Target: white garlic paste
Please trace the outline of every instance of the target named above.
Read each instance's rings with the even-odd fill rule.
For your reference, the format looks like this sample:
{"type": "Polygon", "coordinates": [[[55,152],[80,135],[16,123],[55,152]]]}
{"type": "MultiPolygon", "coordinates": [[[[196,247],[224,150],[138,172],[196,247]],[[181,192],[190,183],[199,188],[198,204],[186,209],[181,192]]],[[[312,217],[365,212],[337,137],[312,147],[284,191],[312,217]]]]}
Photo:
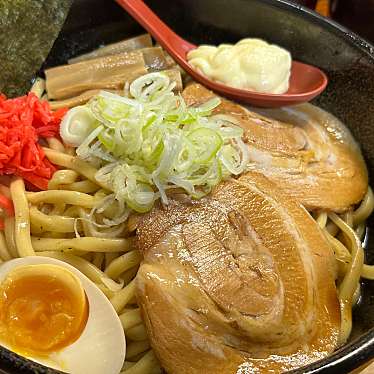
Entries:
{"type": "Polygon", "coordinates": [[[270,44],[260,39],[246,38],[233,45],[229,44],[222,44],[218,46],[202,45],[188,53],[187,58],[191,65],[211,79],[233,87],[251,90],[263,93],[282,94],[288,90],[292,59],[290,53],[286,50],[276,45],[270,44]]]}

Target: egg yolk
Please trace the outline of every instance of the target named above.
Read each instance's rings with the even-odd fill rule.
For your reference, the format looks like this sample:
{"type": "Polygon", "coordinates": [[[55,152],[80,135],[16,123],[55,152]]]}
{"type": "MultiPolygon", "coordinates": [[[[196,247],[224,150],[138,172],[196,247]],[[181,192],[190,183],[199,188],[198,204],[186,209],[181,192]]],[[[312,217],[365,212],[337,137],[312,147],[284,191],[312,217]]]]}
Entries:
{"type": "Polygon", "coordinates": [[[55,352],[71,344],[81,336],[88,318],[88,305],[84,290],[79,279],[70,271],[62,267],[54,265],[40,264],[19,267],[10,272],[0,286],[0,338],[9,348],[18,353],[45,356],[52,352],[55,352]]]}

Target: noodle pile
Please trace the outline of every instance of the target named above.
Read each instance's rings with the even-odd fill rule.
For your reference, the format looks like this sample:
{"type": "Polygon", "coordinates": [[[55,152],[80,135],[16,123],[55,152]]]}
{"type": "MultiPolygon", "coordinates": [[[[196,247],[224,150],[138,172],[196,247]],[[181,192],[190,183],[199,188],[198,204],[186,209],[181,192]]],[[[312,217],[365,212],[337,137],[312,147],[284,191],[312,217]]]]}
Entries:
{"type": "MultiPolygon", "coordinates": [[[[109,299],[118,314],[125,332],[127,342],[126,359],[122,372],[127,374],[156,373],[162,372],[159,364],[151,349],[135,296],[135,279],[142,257],[139,252],[133,245],[137,223],[137,215],[130,215],[125,222],[109,228],[101,222],[106,219],[115,219],[117,210],[114,202],[104,208],[93,211],[111,193],[105,185],[100,185],[95,179],[96,168],[74,156],[74,150],[63,145],[58,139],[48,138],[48,147],[43,149],[49,160],[60,168],[51,178],[47,191],[27,192],[22,178],[15,178],[10,181],[9,187],[1,186],[1,193],[12,199],[15,210],[15,217],[6,217],[4,231],[0,231],[0,257],[3,262],[14,258],[35,255],[51,257],[68,263],[79,270],[98,286],[109,299]]],[[[335,253],[337,266],[337,283],[342,319],[340,342],[344,343],[349,336],[352,325],[352,307],[360,297],[360,277],[374,280],[374,267],[364,264],[364,253],[362,241],[366,231],[365,221],[374,209],[374,197],[370,187],[360,207],[340,215],[324,211],[313,213],[314,218],[322,229],[335,253]]],[[[32,90],[40,96],[44,93],[43,82],[38,80],[32,90]]]]}
{"type": "MultiPolygon", "coordinates": [[[[10,183],[9,192],[2,186],[2,190],[14,201],[15,217],[6,218],[4,233],[0,231],[0,257],[4,262],[13,258],[35,255],[51,257],[66,262],[78,269],[99,287],[109,299],[119,316],[125,332],[127,341],[126,361],[124,365],[124,373],[151,373],[160,371],[156,360],[150,348],[145,329],[142,322],[139,309],[136,304],[134,278],[137,272],[141,258],[139,251],[132,248],[132,234],[135,228],[134,220],[128,220],[127,224],[113,230],[99,231],[90,222],[85,220],[94,204],[105,196],[105,192],[98,186],[71,169],[62,169],[56,172],[50,182],[51,190],[39,192],[26,192],[22,179],[17,178],[10,183]],[[80,236],[76,237],[76,229],[80,236]],[[88,193],[80,191],[92,191],[88,193]]],[[[112,212],[103,213],[110,219],[112,212]]]]}
{"type": "Polygon", "coordinates": [[[363,247],[366,243],[366,220],[370,215],[374,208],[374,196],[370,186],[363,200],[356,210],[351,209],[343,214],[339,215],[333,212],[320,212],[312,214],[321,228],[334,251],[337,265],[337,287],[341,313],[341,319],[340,344],[344,344],[349,337],[352,327],[352,308],[358,301],[360,297],[360,277],[374,280],[374,266],[364,264],[364,251],[363,247]]]}

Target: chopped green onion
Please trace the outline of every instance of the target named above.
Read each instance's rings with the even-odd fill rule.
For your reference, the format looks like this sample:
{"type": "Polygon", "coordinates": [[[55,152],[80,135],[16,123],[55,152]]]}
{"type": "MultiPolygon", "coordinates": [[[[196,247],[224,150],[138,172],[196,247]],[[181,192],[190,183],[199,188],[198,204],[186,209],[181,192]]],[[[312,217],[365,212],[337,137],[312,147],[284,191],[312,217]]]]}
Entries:
{"type": "MultiPolygon", "coordinates": [[[[95,178],[111,187],[113,197],[124,210],[129,208],[138,212],[146,212],[150,210],[157,199],[161,198],[163,203],[168,204],[167,191],[176,188],[181,188],[193,198],[200,198],[210,192],[213,187],[232,174],[237,175],[244,171],[248,162],[248,150],[241,138],[243,129],[221,116],[212,116],[212,111],[221,103],[218,98],[211,99],[199,107],[188,107],[181,96],[173,93],[174,85],[164,73],[151,73],[136,79],[130,86],[129,91],[132,97],[126,97],[103,91],[84,106],[75,108],[68,112],[61,125],[61,136],[64,141],[77,147],[77,156],[99,167],[95,178]]],[[[128,214],[118,214],[125,219],[128,214]]],[[[116,224],[122,223],[118,217],[116,224]]]]}

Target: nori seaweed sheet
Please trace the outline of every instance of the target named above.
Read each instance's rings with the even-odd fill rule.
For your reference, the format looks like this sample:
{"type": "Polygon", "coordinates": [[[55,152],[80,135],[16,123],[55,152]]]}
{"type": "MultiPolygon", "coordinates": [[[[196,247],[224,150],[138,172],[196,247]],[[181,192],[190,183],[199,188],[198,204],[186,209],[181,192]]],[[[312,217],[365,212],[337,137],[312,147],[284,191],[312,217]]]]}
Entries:
{"type": "Polygon", "coordinates": [[[32,79],[48,55],[63,25],[73,0],[0,0],[0,92],[5,93],[9,97],[13,97],[24,94],[30,89],[32,79]]]}

